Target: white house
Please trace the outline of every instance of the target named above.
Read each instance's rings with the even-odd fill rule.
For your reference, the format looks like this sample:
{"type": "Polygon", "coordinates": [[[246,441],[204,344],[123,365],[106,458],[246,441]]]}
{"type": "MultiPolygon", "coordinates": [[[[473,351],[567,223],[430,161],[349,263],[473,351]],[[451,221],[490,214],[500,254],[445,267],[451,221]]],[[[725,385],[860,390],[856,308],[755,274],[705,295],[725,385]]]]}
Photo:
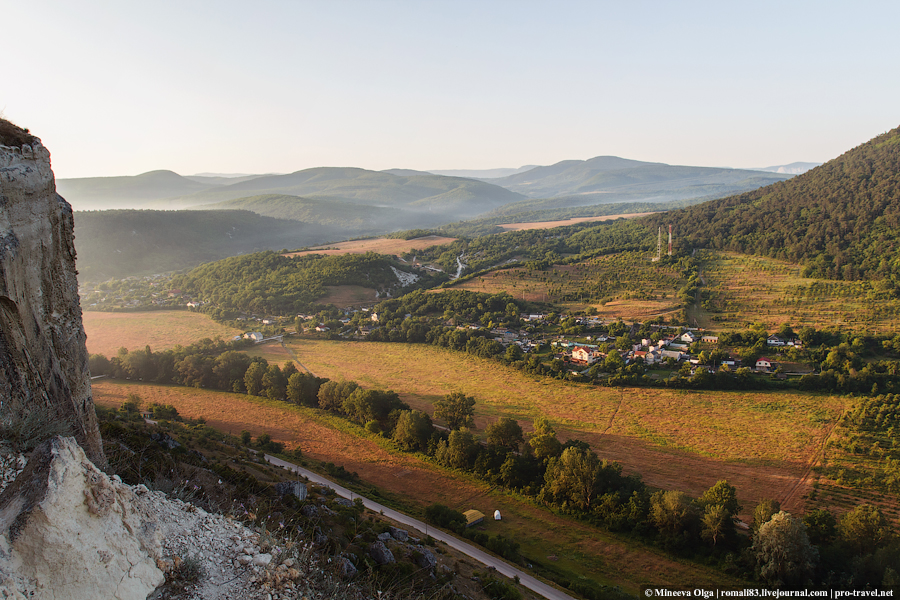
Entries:
{"type": "Polygon", "coordinates": [[[769,359],[765,357],[761,357],[756,361],[755,366],[756,370],[763,371],[767,371],[772,368],[774,363],[769,359]]]}
{"type": "Polygon", "coordinates": [[[693,331],[688,331],[681,335],[679,339],[683,342],[690,344],[697,341],[698,337],[693,331]]]}
{"type": "Polygon", "coordinates": [[[572,360],[575,361],[582,362],[589,365],[594,363],[596,360],[596,354],[591,349],[581,346],[576,346],[572,352],[572,360]]]}
{"type": "Polygon", "coordinates": [[[772,335],[767,338],[767,346],[783,346],[786,344],[785,340],[776,335],[772,335]]]}
{"type": "Polygon", "coordinates": [[[263,333],[258,332],[249,332],[245,333],[243,337],[247,339],[251,339],[253,342],[258,343],[264,339],[263,333]]]}

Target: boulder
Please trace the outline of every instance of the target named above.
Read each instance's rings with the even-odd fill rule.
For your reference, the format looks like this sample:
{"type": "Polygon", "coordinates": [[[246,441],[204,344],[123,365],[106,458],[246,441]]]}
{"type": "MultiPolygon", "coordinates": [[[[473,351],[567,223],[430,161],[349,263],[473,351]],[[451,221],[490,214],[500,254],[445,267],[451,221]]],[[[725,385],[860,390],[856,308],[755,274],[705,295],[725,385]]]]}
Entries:
{"type": "Polygon", "coordinates": [[[292,494],[302,501],[307,498],[307,487],[302,481],[288,481],[286,482],[279,482],[275,484],[275,491],[281,496],[290,495],[292,494]]]}
{"type": "Polygon", "coordinates": [[[379,540],[373,543],[368,550],[369,555],[377,564],[382,565],[394,563],[395,559],[392,552],[383,542],[379,540]]]}
{"type": "Polygon", "coordinates": [[[33,453],[21,475],[0,494],[0,582],[0,598],[5,593],[15,597],[8,575],[15,574],[18,592],[50,600],[127,599],[142,599],[164,582],[165,576],[156,564],[162,564],[162,536],[148,501],[116,478],[111,479],[88,460],[84,451],[73,438],[55,437],[41,444],[33,453]]]}
{"type": "Polygon", "coordinates": [[[391,526],[389,529],[390,535],[396,540],[402,542],[407,542],[409,538],[408,531],[404,530],[391,526]]]}
{"type": "Polygon", "coordinates": [[[437,560],[432,552],[422,546],[419,546],[414,549],[413,555],[415,562],[420,568],[428,570],[434,570],[437,565],[437,560]]]}
{"type": "Polygon", "coordinates": [[[349,579],[354,578],[358,571],[354,564],[346,557],[341,557],[339,563],[339,571],[342,578],[349,579]]]}

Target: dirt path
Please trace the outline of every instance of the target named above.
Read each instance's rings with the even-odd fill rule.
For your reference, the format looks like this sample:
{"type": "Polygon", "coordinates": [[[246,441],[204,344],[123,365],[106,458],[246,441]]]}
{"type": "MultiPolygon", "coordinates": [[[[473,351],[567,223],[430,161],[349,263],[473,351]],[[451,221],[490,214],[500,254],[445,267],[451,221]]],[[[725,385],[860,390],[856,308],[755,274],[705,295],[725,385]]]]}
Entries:
{"type": "Polygon", "coordinates": [[[809,480],[813,469],[820,461],[824,462],[825,453],[828,442],[833,432],[840,422],[843,415],[843,407],[840,415],[836,418],[834,422],[827,430],[824,435],[818,450],[810,457],[801,475],[789,488],[781,503],[783,509],[793,512],[802,512],[804,501],[803,503],[805,493],[800,493],[809,487],[809,480]]]}

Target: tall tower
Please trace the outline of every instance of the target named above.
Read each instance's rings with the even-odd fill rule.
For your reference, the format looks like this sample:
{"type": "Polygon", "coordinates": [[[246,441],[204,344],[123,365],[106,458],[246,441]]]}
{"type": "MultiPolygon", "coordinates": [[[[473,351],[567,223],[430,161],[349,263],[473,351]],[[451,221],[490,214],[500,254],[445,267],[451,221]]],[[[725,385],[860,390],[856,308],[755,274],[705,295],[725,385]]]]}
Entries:
{"type": "Polygon", "coordinates": [[[662,236],[662,228],[660,225],[658,229],[658,233],[657,254],[656,261],[659,261],[661,258],[662,236]]]}
{"type": "Polygon", "coordinates": [[[672,227],[671,223],[668,227],[668,255],[672,257],[673,251],[672,227]]]}

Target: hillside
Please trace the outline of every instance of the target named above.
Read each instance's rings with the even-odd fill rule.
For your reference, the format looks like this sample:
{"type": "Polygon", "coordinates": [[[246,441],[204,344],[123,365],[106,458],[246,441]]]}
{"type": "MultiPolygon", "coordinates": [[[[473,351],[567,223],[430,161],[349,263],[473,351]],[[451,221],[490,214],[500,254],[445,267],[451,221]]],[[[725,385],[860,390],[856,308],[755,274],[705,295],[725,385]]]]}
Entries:
{"type": "Polygon", "coordinates": [[[653,228],[670,224],[674,226],[677,242],[680,248],[706,247],[761,255],[805,264],[804,275],[840,279],[876,278],[894,281],[893,287],[900,278],[900,261],[896,258],[900,244],[900,127],[879,136],[808,172],[767,187],[658,216],[648,217],[645,222],[653,228]]]}
{"type": "Polygon", "coordinates": [[[621,201],[649,201],[658,202],[732,194],[782,180],[789,176],[738,169],[678,166],[637,161],[610,156],[601,156],[586,160],[567,160],[548,166],[537,167],[521,173],[488,181],[532,198],[554,198],[564,196],[581,197],[581,204],[621,201]]]}
{"type": "Polygon", "coordinates": [[[194,206],[265,194],[304,196],[328,196],[357,204],[402,207],[431,212],[445,212],[460,216],[472,216],[502,205],[524,199],[521,195],[498,186],[475,180],[404,171],[405,175],[397,175],[387,172],[378,172],[355,168],[320,167],[308,169],[285,175],[265,176],[229,185],[204,190],[180,199],[181,204],[194,206]]]}
{"type": "Polygon", "coordinates": [[[331,226],[343,230],[351,230],[358,233],[366,231],[379,231],[400,218],[400,211],[392,208],[353,204],[340,199],[324,196],[303,197],[278,194],[265,194],[194,207],[189,210],[248,210],[262,216],[331,226]]]}
{"type": "Polygon", "coordinates": [[[57,179],[57,192],[69,201],[76,210],[122,209],[129,208],[140,208],[151,202],[183,196],[220,185],[190,179],[168,170],[157,170],[134,176],[57,179]]]}
{"type": "Polygon", "coordinates": [[[109,210],[75,213],[75,245],[77,253],[77,265],[82,280],[95,280],[165,272],[190,267],[237,254],[269,249],[296,248],[326,241],[336,234],[334,229],[261,216],[248,211],[185,211],[109,210]]]}

